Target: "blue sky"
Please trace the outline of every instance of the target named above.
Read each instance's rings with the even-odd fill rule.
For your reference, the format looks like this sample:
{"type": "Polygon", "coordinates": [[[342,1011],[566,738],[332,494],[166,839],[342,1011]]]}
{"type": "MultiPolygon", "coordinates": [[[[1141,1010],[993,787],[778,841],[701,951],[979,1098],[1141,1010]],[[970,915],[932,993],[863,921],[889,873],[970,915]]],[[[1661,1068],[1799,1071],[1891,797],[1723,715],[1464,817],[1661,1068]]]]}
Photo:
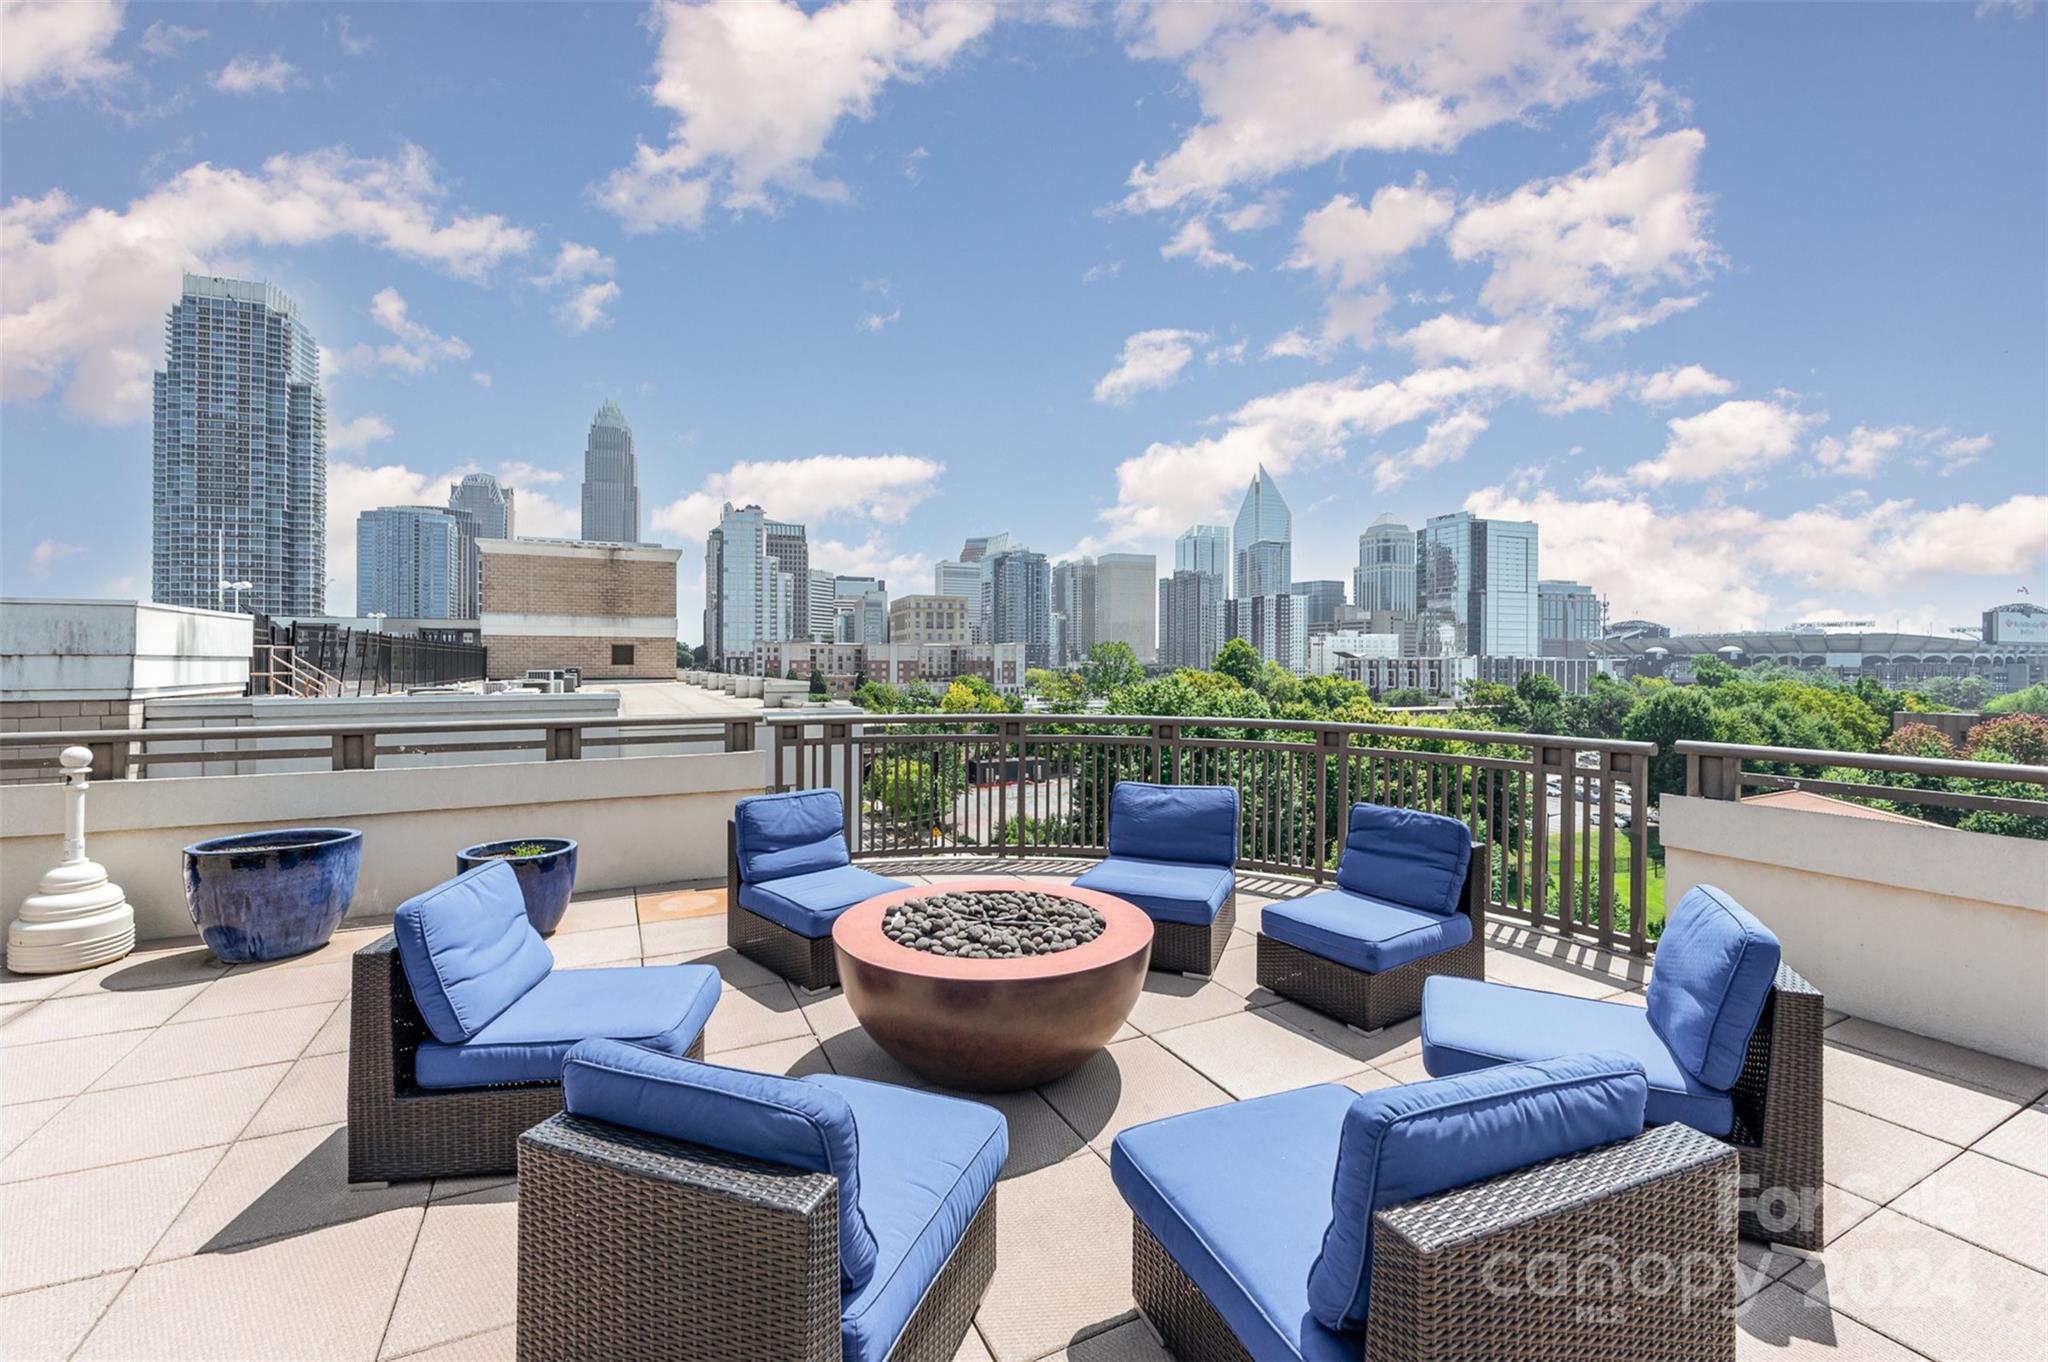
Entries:
{"type": "Polygon", "coordinates": [[[161,360],[161,319],[187,266],[269,279],[295,296],[329,359],[331,606],[351,607],[354,514],[375,504],[443,498],[450,477],[480,467],[516,484],[523,532],[572,534],[584,429],[603,396],[617,395],[636,430],[649,537],[682,547],[681,633],[695,642],[703,534],[728,496],[812,525],[813,565],[887,575],[895,591],[930,590],[930,562],[1003,528],[1048,552],[1169,549],[1187,523],[1226,520],[1261,460],[1295,508],[1298,576],[1348,578],[1358,532],[1383,510],[1410,520],[1463,507],[1541,522],[1543,573],[1593,582],[1616,613],[1700,628],[1848,617],[1945,630],[2028,586],[2048,592],[2048,29],[2032,5],[1196,6],[777,5],[43,5],[5,0],[0,111],[0,591],[39,595],[136,595],[148,582],[148,370],[161,360]]]}

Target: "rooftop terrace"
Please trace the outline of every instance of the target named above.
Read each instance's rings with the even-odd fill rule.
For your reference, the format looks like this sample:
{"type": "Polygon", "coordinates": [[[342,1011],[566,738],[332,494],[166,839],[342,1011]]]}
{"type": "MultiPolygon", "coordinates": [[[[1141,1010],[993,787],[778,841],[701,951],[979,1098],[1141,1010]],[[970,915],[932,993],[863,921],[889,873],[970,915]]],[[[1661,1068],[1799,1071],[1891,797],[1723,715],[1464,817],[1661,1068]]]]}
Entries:
{"type": "MultiPolygon", "coordinates": [[[[0,1358],[510,1359],[513,1355],[517,1187],[509,1177],[348,1186],[344,1132],[351,952],[383,934],[378,923],[353,918],[325,949],[277,965],[224,967],[195,942],[158,942],[113,965],[78,975],[0,978],[0,1358]]],[[[1830,1012],[1825,1062],[1828,1247],[1816,1257],[1742,1243],[1739,1352],[1744,1359],[2037,1358],[2048,1335],[2048,1070],[1830,1012]]],[[[958,1357],[1106,1361],[1164,1358],[1131,1301],[1129,1214],[1108,1178],[1108,1143],[1124,1127],[1157,1117],[1321,1081],[1368,1089],[1424,1077],[1416,1021],[1363,1036],[1255,986],[1252,945],[1263,903],[1302,891],[1294,881],[1242,877],[1235,938],[1213,980],[1153,974],[1129,1022],[1103,1054],[1055,1084],[990,1099],[1010,1122],[996,1274],[958,1357]]],[[[725,947],[724,885],[693,881],[579,898],[551,945],[562,968],[701,960],[721,968],[726,991],[707,1028],[712,1060],[776,1073],[836,1072],[917,1084],[859,1029],[839,991],[806,996],[725,947]]],[[[1651,964],[1499,921],[1488,927],[1487,974],[1502,982],[1588,997],[1639,999],[1651,964]]],[[[995,866],[957,858],[874,865],[913,882],[938,882],[995,866]]],[[[1083,863],[1005,858],[999,870],[1068,879],[1083,863]]]]}

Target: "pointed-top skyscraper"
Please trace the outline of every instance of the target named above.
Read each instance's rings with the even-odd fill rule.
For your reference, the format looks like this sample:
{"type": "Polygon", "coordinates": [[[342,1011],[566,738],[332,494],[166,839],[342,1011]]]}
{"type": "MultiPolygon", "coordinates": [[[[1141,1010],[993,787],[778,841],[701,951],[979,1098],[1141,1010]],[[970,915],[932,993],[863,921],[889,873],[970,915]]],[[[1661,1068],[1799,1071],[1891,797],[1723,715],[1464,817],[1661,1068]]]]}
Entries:
{"type": "Polygon", "coordinates": [[[607,398],[594,416],[587,439],[582,492],[581,539],[594,542],[637,543],[640,529],[639,497],[633,435],[621,408],[614,399],[607,398]]]}
{"type": "Polygon", "coordinates": [[[1232,597],[1247,597],[1289,593],[1292,582],[1291,547],[1291,512],[1262,464],[1249,486],[1234,525],[1232,597]]]}

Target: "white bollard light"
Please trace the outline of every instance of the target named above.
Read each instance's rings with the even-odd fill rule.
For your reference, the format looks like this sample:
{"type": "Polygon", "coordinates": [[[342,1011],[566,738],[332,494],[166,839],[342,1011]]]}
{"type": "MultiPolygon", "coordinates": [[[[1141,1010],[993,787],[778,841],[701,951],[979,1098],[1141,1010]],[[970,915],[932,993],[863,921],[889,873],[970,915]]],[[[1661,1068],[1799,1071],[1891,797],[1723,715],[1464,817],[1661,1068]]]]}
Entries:
{"type": "Polygon", "coordinates": [[[36,892],[23,901],[20,916],[8,926],[7,967],[24,974],[47,974],[85,969],[118,960],[133,950],[135,936],[134,912],[120,887],[110,882],[104,867],[86,858],[84,806],[92,757],[86,747],[66,747],[58,758],[64,771],[66,809],[63,860],[43,876],[36,892]]]}

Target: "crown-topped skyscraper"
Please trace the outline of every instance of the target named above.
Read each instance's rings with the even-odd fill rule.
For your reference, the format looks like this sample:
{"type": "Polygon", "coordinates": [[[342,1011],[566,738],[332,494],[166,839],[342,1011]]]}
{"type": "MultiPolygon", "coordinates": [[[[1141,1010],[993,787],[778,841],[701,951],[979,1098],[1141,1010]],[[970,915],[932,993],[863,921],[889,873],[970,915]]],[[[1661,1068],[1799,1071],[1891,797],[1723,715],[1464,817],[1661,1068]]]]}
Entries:
{"type": "Polygon", "coordinates": [[[582,489],[581,538],[587,541],[615,543],[638,543],[640,526],[639,494],[633,434],[617,401],[607,398],[594,416],[587,439],[582,489]]]}

